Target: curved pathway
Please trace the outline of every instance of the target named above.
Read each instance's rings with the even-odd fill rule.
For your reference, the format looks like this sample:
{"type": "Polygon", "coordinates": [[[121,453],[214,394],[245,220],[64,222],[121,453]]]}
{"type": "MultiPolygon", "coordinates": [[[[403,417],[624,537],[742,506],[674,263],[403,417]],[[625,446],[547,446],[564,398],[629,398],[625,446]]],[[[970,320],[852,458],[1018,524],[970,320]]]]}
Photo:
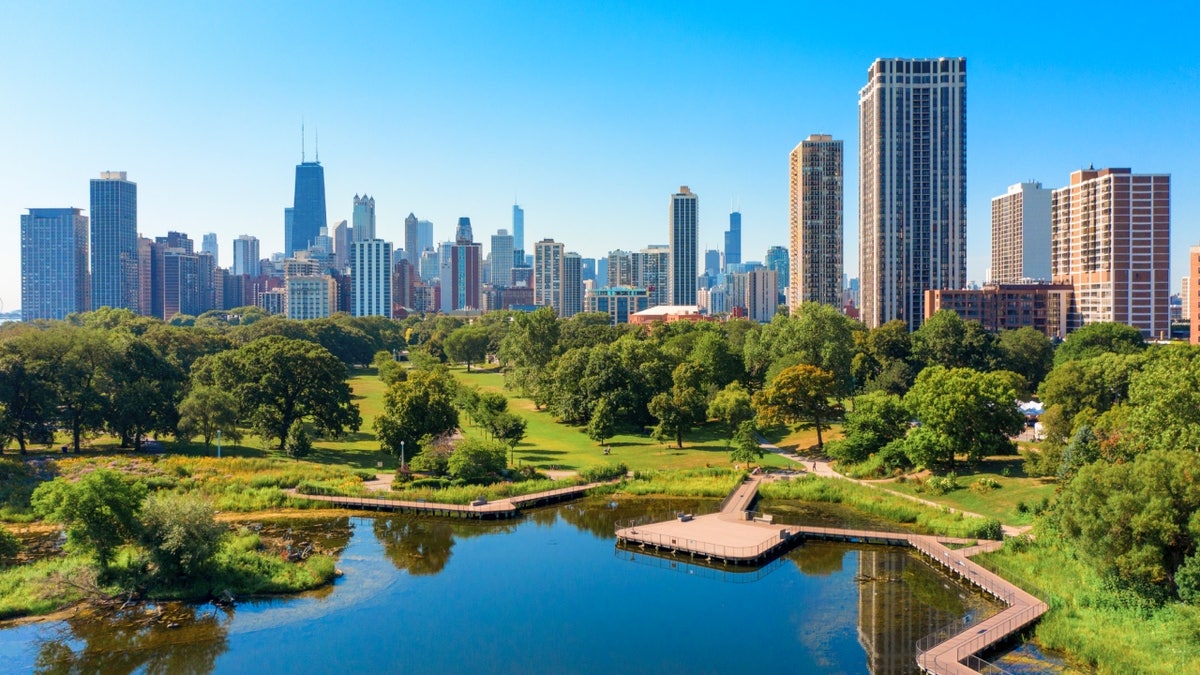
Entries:
{"type": "MultiPolygon", "coordinates": [[[[759,436],[759,447],[768,452],[776,454],[801,464],[804,470],[815,475],[830,478],[838,478],[871,488],[880,490],[899,497],[934,508],[945,509],[952,513],[960,513],[965,516],[986,519],[984,515],[960,509],[904,493],[889,489],[878,482],[851,478],[837,472],[828,461],[802,457],[793,451],[783,449],[766,441],[766,438],[759,436]]],[[[1002,531],[1005,536],[1018,536],[1030,531],[1031,525],[1017,526],[1002,524],[1002,531]]]]}

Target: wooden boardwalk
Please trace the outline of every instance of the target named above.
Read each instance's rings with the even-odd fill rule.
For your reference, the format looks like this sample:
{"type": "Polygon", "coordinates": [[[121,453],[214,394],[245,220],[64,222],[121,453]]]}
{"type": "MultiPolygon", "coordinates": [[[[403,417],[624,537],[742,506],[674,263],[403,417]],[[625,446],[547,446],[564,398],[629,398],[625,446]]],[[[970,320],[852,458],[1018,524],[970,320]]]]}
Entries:
{"type": "Polygon", "coordinates": [[[397,512],[457,518],[490,519],[505,519],[517,517],[521,509],[564,501],[584,494],[603,483],[592,483],[584,485],[574,486],[468,505],[345,496],[302,494],[294,489],[285,491],[292,497],[328,503],[344,508],[363,510],[397,512]]]}
{"type": "Polygon", "coordinates": [[[1001,542],[888,532],[773,524],[764,518],[754,519],[749,509],[755,498],[761,478],[752,477],[732,490],[718,513],[691,517],[685,514],[671,521],[636,525],[615,529],[618,545],[652,548],[656,551],[739,564],[762,562],[807,539],[911,546],[965,581],[981,589],[1007,605],[1006,610],[944,638],[927,639],[918,644],[917,665],[925,672],[950,675],[977,673],[963,661],[979,661],[975,655],[1003,641],[1034,622],[1049,609],[1047,605],[1018,587],[970,560],[970,556],[1000,548],[1001,542]]]}

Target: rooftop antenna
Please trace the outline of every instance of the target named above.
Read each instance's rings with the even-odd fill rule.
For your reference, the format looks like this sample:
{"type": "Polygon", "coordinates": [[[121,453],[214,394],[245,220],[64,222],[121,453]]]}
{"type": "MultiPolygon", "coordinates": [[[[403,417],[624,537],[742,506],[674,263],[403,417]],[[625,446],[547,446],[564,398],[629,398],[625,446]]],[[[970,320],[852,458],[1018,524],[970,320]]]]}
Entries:
{"type": "Polygon", "coordinates": [[[306,162],[305,161],[305,144],[304,121],[302,115],[301,135],[302,147],[302,163],[306,162]]]}
{"type": "Polygon", "coordinates": [[[315,130],[315,161],[319,164],[319,130],[315,130]]]}

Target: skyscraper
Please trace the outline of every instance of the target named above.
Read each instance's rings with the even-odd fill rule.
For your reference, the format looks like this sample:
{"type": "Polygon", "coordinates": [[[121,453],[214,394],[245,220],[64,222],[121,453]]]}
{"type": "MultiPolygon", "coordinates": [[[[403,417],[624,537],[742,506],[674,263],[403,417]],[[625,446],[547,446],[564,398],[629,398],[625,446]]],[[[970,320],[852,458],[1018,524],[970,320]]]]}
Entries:
{"type": "MultiPolygon", "coordinates": [[[[776,245],[768,248],[764,258],[764,268],[770,270],[777,272],[778,279],[789,279],[792,266],[788,248],[776,245]]],[[[840,274],[835,285],[839,290],[840,296],[840,274]]]]}
{"type": "Polygon", "coordinates": [[[1051,274],[1050,266],[1051,214],[1051,190],[1043,188],[1040,182],[1028,182],[1011,185],[1006,194],[991,199],[991,283],[1012,284],[1028,279],[1049,281],[1051,274]]]}
{"type": "Polygon", "coordinates": [[[1189,304],[1190,344],[1195,345],[1200,345],[1200,246],[1194,246],[1189,249],[1188,266],[1188,289],[1185,301],[1189,304]]]}
{"type": "Polygon", "coordinates": [[[860,269],[863,322],[871,329],[898,317],[915,330],[923,322],[925,289],[963,288],[966,277],[966,58],[910,59],[877,59],[868,70],[869,80],[859,93],[860,131],[860,269]]]}
{"type": "Polygon", "coordinates": [[[291,257],[297,251],[305,250],[318,235],[321,228],[327,224],[324,176],[323,169],[319,161],[307,162],[303,161],[296,166],[294,200],[291,224],[285,231],[285,257],[291,257]]]}
{"type": "Polygon", "coordinates": [[[404,222],[404,256],[414,267],[418,266],[421,252],[418,240],[418,221],[414,214],[410,212],[404,222]]]}
{"type": "Polygon", "coordinates": [[[351,229],[346,220],[340,220],[334,227],[333,241],[334,259],[334,267],[338,270],[339,274],[344,272],[349,265],[350,255],[350,248],[352,236],[351,229]]]}
{"type": "Polygon", "coordinates": [[[417,225],[417,244],[421,253],[428,251],[435,251],[433,235],[433,222],[426,220],[418,220],[417,225]]]}
{"type": "Polygon", "coordinates": [[[201,252],[206,253],[212,256],[214,262],[219,262],[218,247],[218,242],[216,233],[207,233],[202,236],[201,252]]]}
{"type": "Polygon", "coordinates": [[[843,270],[843,143],[829,135],[811,135],[795,147],[790,156],[790,270],[780,270],[780,278],[788,283],[788,308],[794,311],[802,302],[817,302],[840,308],[842,301],[841,285],[843,270]]]}
{"type": "Polygon", "coordinates": [[[729,230],[725,232],[725,265],[738,264],[742,263],[741,252],[741,213],[738,211],[732,211],[729,215],[729,230]]]}
{"type": "Polygon", "coordinates": [[[23,322],[38,319],[62,319],[71,313],[90,310],[90,295],[88,271],[88,218],[77,208],[34,208],[21,217],[21,310],[23,322]]]}
{"type": "Polygon", "coordinates": [[[102,307],[125,308],[135,311],[140,309],[138,286],[137,215],[137,185],[127,179],[126,172],[102,172],[101,177],[90,181],[91,227],[91,309],[98,309],[102,307]]]}
{"type": "Polygon", "coordinates": [[[687,186],[681,186],[679,192],[672,195],[669,209],[670,231],[670,239],[669,243],[671,259],[668,284],[673,305],[696,305],[698,247],[697,243],[698,231],[698,196],[690,191],[687,186]]]}
{"type": "MultiPolygon", "coordinates": [[[[647,289],[648,295],[648,307],[673,304],[671,298],[670,272],[672,264],[672,250],[669,246],[659,245],[651,245],[633,254],[633,286],[647,289]]],[[[692,276],[694,283],[697,277],[692,276]]]]}
{"type": "MultiPolygon", "coordinates": [[[[377,316],[392,317],[392,243],[374,238],[366,240],[355,241],[352,245],[353,270],[351,276],[351,312],[353,316],[377,316]]],[[[359,232],[356,224],[354,231],[359,232]]]]}
{"type": "Polygon", "coordinates": [[[500,229],[496,234],[491,236],[490,263],[490,270],[491,286],[496,287],[509,287],[512,283],[512,277],[514,237],[505,229],[500,229]]]}
{"type": "Polygon", "coordinates": [[[615,287],[625,286],[632,287],[636,285],[635,276],[635,265],[634,261],[635,255],[631,252],[618,249],[609,252],[607,259],[606,272],[606,286],[615,287]]]}
{"type": "Polygon", "coordinates": [[[256,237],[249,235],[242,235],[233,241],[233,275],[239,275],[260,276],[260,251],[259,241],[256,237]]]}
{"type": "Polygon", "coordinates": [[[562,299],[559,317],[568,318],[582,312],[583,304],[582,259],[577,252],[566,252],[562,259],[562,299]]]}
{"type": "Polygon", "coordinates": [[[376,238],[375,200],[364,193],[361,197],[356,194],[353,199],[352,226],[352,237],[355,242],[372,240],[376,238]]]}
{"type": "Polygon", "coordinates": [[[564,244],[549,238],[535,243],[534,254],[534,305],[553,307],[560,317],[563,316],[563,274],[565,250],[564,244]]]}
{"type": "Polygon", "coordinates": [[[514,204],[512,216],[512,228],[514,240],[514,250],[525,251],[524,240],[524,211],[518,204],[514,204]]]}
{"type": "Polygon", "coordinates": [[[703,273],[714,276],[720,273],[721,269],[720,258],[720,252],[716,250],[710,249],[705,251],[705,260],[703,273]]]}
{"type": "Polygon", "coordinates": [[[1132,174],[1129,168],[1075,170],[1071,175],[1069,186],[1053,190],[1051,198],[1051,271],[1053,283],[1074,285],[1073,302],[1067,317],[1068,331],[1097,322],[1119,322],[1138,328],[1146,338],[1154,339],[1169,335],[1170,175],[1132,174]]]}
{"type": "Polygon", "coordinates": [[[455,243],[460,244],[473,243],[473,233],[471,223],[469,217],[460,217],[458,220],[455,233],[455,243]]]}
{"type": "Polygon", "coordinates": [[[440,253],[440,292],[441,312],[446,313],[459,310],[482,310],[481,282],[482,264],[482,246],[473,241],[473,234],[469,218],[463,217],[458,220],[455,236],[455,242],[443,244],[440,253]]]}

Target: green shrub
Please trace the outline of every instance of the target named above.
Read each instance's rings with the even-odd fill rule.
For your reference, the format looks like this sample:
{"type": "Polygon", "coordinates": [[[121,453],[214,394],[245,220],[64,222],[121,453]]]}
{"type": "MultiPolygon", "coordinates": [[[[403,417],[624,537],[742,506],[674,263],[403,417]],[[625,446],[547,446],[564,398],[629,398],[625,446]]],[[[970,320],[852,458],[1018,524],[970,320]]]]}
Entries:
{"type": "Polygon", "coordinates": [[[579,474],[583,481],[588,483],[597,482],[602,482],[625,477],[629,471],[627,467],[623,462],[615,465],[611,465],[588,467],[579,471],[579,474]]]}
{"type": "Polygon", "coordinates": [[[995,480],[985,476],[977,479],[969,488],[973,491],[982,494],[1001,487],[1001,485],[995,480]]]}

